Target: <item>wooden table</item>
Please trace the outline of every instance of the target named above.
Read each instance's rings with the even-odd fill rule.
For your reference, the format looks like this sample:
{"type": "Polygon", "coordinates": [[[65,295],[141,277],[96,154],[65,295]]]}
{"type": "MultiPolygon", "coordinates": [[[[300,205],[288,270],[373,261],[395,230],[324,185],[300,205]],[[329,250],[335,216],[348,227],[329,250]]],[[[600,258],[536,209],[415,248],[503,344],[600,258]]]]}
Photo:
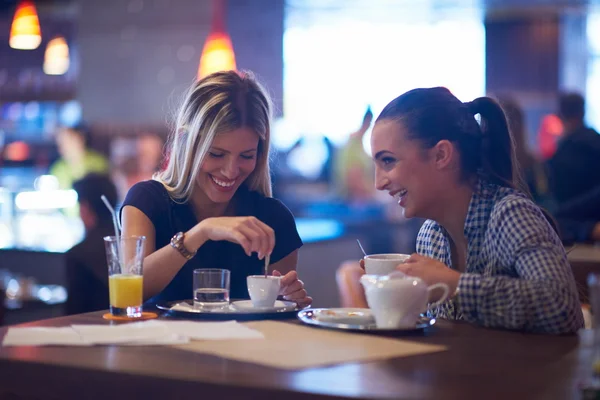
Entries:
{"type": "Polygon", "coordinates": [[[589,297],[587,283],[587,278],[590,273],[600,273],[600,246],[596,246],[584,244],[578,244],[570,252],[568,248],[568,257],[574,276],[577,286],[581,302],[584,303],[589,303],[589,297]]]}
{"type": "MultiPolygon", "coordinates": [[[[482,399],[527,399],[578,398],[577,385],[588,357],[587,350],[579,348],[577,336],[557,337],[525,334],[485,329],[462,323],[440,321],[427,333],[407,337],[415,341],[449,346],[449,351],[385,361],[293,371],[279,370],[166,347],[120,347],[116,346],[74,347],[0,347],[0,398],[55,399],[172,399],[195,398],[222,400],[248,398],[258,399],[385,398],[482,399]]],[[[29,323],[21,326],[63,326],[75,323],[105,323],[98,312],[29,323]]],[[[4,336],[5,328],[0,330],[0,336],[4,336]]]]}

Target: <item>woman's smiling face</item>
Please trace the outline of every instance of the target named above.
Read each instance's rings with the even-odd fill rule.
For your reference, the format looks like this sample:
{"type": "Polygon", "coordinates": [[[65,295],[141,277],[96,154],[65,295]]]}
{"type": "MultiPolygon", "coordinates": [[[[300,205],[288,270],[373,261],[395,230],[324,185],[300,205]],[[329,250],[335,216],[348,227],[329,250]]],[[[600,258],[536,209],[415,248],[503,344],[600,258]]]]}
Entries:
{"type": "Polygon", "coordinates": [[[255,169],[259,142],[259,136],[252,130],[248,128],[240,128],[229,132],[218,134],[215,138],[202,164],[200,172],[197,177],[196,182],[201,189],[212,202],[217,203],[229,202],[239,187],[255,169]]]}
{"type": "Polygon", "coordinates": [[[417,217],[427,217],[432,214],[432,209],[438,206],[437,201],[439,190],[439,179],[440,175],[435,164],[435,159],[432,155],[432,149],[423,149],[418,140],[411,139],[402,123],[394,120],[381,120],[376,123],[373,129],[371,140],[372,155],[376,165],[376,186],[378,190],[385,190],[398,201],[398,203],[403,209],[404,216],[408,218],[417,217]]]}

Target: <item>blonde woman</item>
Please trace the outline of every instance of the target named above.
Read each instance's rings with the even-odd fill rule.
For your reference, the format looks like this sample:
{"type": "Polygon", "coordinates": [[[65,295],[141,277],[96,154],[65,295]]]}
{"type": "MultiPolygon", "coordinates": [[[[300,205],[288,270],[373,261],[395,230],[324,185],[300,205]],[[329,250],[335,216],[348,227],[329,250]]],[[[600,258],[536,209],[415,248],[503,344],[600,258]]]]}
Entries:
{"type": "Polygon", "coordinates": [[[267,94],[250,74],[228,71],[213,74],[195,83],[188,92],[177,116],[175,129],[170,140],[167,166],[151,180],[138,183],[128,192],[122,208],[123,235],[142,235],[147,237],[144,264],[144,299],[151,299],[151,303],[189,298],[192,294],[192,270],[200,268],[225,268],[231,271],[230,297],[235,298],[248,298],[246,276],[261,273],[266,255],[270,255],[272,274],[283,275],[281,295],[304,306],[312,302],[296,272],[298,250],[302,245],[292,214],[281,202],[271,197],[271,185],[268,161],[271,107],[267,94]]]}

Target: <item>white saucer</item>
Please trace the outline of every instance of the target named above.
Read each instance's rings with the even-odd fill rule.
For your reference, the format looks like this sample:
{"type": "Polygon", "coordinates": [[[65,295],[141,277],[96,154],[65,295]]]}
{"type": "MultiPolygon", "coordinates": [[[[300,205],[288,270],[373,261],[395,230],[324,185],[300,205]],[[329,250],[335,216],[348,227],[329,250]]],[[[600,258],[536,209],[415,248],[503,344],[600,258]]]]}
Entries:
{"type": "Polygon", "coordinates": [[[273,307],[254,307],[251,300],[243,300],[239,301],[235,301],[231,303],[232,307],[240,311],[269,312],[290,311],[295,309],[298,305],[296,303],[288,301],[281,301],[277,300],[273,307]]]}

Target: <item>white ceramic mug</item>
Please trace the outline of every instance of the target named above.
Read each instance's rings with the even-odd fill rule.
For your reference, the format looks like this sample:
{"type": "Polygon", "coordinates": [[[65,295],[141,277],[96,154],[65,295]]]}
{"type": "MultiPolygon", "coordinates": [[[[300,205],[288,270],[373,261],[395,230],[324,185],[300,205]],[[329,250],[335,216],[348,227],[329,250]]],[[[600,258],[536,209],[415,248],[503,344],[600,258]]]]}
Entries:
{"type": "Polygon", "coordinates": [[[373,254],[365,256],[364,259],[365,273],[371,275],[386,275],[395,271],[397,265],[405,262],[411,256],[407,254],[392,253],[388,254],[373,254]]]}
{"type": "Polygon", "coordinates": [[[377,327],[386,329],[401,328],[414,328],[420,314],[429,309],[436,307],[447,299],[449,294],[449,286],[443,283],[439,283],[429,286],[419,278],[406,275],[401,272],[397,272],[386,276],[363,275],[360,280],[365,289],[367,302],[373,313],[377,327]],[[428,305],[428,301],[431,293],[434,289],[441,289],[445,292],[439,300],[428,305]]]}
{"type": "Polygon", "coordinates": [[[257,308],[266,308],[274,306],[280,291],[281,283],[281,276],[275,276],[253,275],[247,277],[247,282],[248,290],[253,306],[257,308]]]}

